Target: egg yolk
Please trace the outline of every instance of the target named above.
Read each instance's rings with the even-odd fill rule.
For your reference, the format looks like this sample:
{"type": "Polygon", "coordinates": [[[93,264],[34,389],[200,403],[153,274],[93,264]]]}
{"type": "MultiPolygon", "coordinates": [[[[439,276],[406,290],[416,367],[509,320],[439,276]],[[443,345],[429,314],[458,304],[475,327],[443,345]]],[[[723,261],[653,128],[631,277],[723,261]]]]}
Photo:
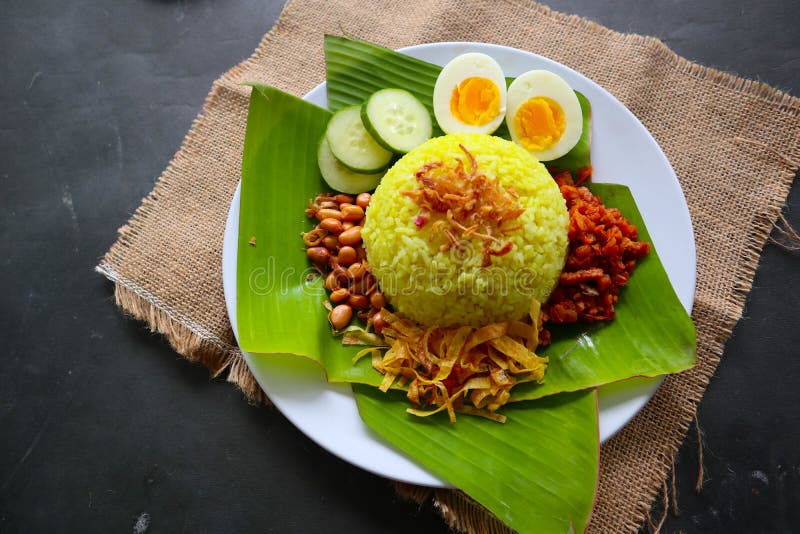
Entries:
{"type": "Polygon", "coordinates": [[[560,105],[555,101],[546,97],[533,97],[524,102],[518,109],[514,116],[514,123],[520,144],[530,151],[541,151],[550,147],[558,141],[565,131],[566,125],[565,115],[560,105]]]}
{"type": "Polygon", "coordinates": [[[484,125],[496,118],[500,111],[500,92],[495,83],[488,79],[480,77],[470,77],[460,82],[453,90],[450,103],[450,109],[453,116],[463,123],[471,125],[484,125]]]}

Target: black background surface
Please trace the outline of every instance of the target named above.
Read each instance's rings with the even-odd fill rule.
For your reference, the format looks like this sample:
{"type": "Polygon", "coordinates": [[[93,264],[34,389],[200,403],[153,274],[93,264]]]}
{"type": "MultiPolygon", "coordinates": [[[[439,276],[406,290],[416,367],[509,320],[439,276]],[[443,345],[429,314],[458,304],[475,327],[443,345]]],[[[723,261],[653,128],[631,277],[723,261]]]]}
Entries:
{"type": "MultiPolygon", "coordinates": [[[[388,482],[333,457],[300,433],[275,410],[249,406],[231,385],[210,378],[205,368],[185,362],[162,339],[115,309],[111,284],[92,270],[176,151],[216,77],[249,55],[277,18],[283,3],[277,1],[5,0],[0,7],[0,278],[3,282],[0,333],[0,532],[130,532],[143,513],[149,518],[149,532],[447,532],[433,511],[398,501],[388,482]]],[[[693,489],[697,471],[696,434],[691,431],[678,456],[677,486],[681,515],[667,519],[666,532],[786,532],[800,526],[800,340],[798,255],[767,245],[746,308],[698,412],[705,435],[706,485],[698,496],[693,489]]],[[[621,31],[655,35],[685,57],[796,93],[800,92],[800,4],[789,0],[692,2],[685,0],[658,2],[553,0],[552,8],[581,15],[621,31]]],[[[800,227],[800,191],[796,180],[784,215],[800,227]]],[[[709,187],[723,178],[709,169],[709,187]]]]}

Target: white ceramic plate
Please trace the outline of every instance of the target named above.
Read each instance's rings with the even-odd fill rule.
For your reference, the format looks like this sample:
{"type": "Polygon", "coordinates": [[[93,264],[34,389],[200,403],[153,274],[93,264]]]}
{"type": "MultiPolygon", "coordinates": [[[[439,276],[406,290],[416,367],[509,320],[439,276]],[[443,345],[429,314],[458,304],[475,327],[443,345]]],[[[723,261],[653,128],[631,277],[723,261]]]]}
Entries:
{"type": "MultiPolygon", "coordinates": [[[[674,172],[659,146],[638,119],[608,92],[584,76],[562,65],[537,55],[506,47],[476,43],[438,43],[408,47],[401,52],[441,66],[461,53],[482,52],[490,55],[498,61],[507,76],[515,77],[528,70],[542,68],[555,72],[588,98],[592,106],[592,153],[593,181],[626,184],[631,190],[671,282],[683,306],[690,312],[695,288],[695,245],[688,207],[674,172]]],[[[261,386],[279,410],[297,427],[318,444],[346,461],[379,475],[406,482],[430,486],[448,485],[409,460],[381,438],[371,432],[361,420],[349,385],[327,383],[320,368],[310,360],[289,356],[264,356],[245,354],[247,364],[261,386]]],[[[658,379],[634,379],[600,388],[600,438],[603,442],[626,424],[649,400],[659,384],[658,379]]],[[[238,188],[231,203],[223,243],[223,282],[227,308],[234,332],[238,335],[236,316],[236,266],[240,192],[238,188]]],[[[324,82],[307,94],[304,99],[322,107],[327,106],[324,82]]]]}

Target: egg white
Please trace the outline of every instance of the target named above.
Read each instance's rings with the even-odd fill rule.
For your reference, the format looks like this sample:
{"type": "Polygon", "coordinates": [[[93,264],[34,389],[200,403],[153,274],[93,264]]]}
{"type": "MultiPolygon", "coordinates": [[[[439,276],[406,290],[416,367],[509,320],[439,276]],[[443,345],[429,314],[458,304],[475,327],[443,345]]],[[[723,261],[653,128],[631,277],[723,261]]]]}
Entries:
{"type": "Polygon", "coordinates": [[[508,88],[506,121],[510,135],[513,141],[521,145],[520,136],[514,123],[514,118],[520,106],[533,97],[546,97],[558,103],[561,107],[565,116],[565,129],[560,139],[544,150],[536,151],[528,149],[530,153],[540,161],[550,161],[558,158],[569,152],[577,143],[581,136],[583,128],[583,118],[579,101],[573,89],[559,76],[549,71],[543,70],[533,70],[525,73],[516,78],[508,88]]]}
{"type": "Polygon", "coordinates": [[[504,119],[506,108],[506,84],[503,72],[498,63],[488,55],[480,53],[467,53],[456,57],[444,66],[435,83],[433,98],[434,115],[440,127],[446,134],[461,133],[474,133],[491,134],[497,129],[504,119]],[[471,125],[463,122],[452,115],[450,105],[452,94],[455,88],[463,81],[471,77],[479,77],[488,79],[496,85],[499,91],[500,104],[497,116],[487,123],[482,125],[471,125]]]}

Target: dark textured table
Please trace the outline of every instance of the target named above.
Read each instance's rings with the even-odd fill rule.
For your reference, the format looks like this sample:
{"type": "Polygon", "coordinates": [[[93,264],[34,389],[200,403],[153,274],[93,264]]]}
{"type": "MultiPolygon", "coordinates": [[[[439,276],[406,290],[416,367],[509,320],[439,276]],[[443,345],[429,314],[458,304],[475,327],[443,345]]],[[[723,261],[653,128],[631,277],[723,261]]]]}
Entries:
{"type": "MultiPolygon", "coordinates": [[[[111,285],[92,269],[179,146],[214,79],[251,52],[279,15],[281,1],[135,0],[58,2],[43,0],[5,0],[0,19],[0,271],[3,284],[0,325],[3,354],[0,366],[0,532],[257,532],[447,532],[433,510],[399,502],[387,481],[346,464],[311,442],[273,409],[249,406],[234,388],[177,356],[164,341],[115,309],[111,285]]],[[[698,412],[705,435],[705,488],[696,495],[697,451],[695,431],[691,431],[677,459],[677,490],[681,514],[667,518],[665,532],[790,531],[800,525],[800,380],[800,265],[798,255],[767,245],[746,308],[698,412]]],[[[618,30],[657,36],[684,57],[800,94],[800,4],[791,0],[640,3],[636,1],[551,1],[552,8],[585,16],[618,30]]],[[[796,180],[784,215],[800,227],[800,189],[796,180]]],[[[709,186],[722,179],[709,168],[709,186]]]]}

